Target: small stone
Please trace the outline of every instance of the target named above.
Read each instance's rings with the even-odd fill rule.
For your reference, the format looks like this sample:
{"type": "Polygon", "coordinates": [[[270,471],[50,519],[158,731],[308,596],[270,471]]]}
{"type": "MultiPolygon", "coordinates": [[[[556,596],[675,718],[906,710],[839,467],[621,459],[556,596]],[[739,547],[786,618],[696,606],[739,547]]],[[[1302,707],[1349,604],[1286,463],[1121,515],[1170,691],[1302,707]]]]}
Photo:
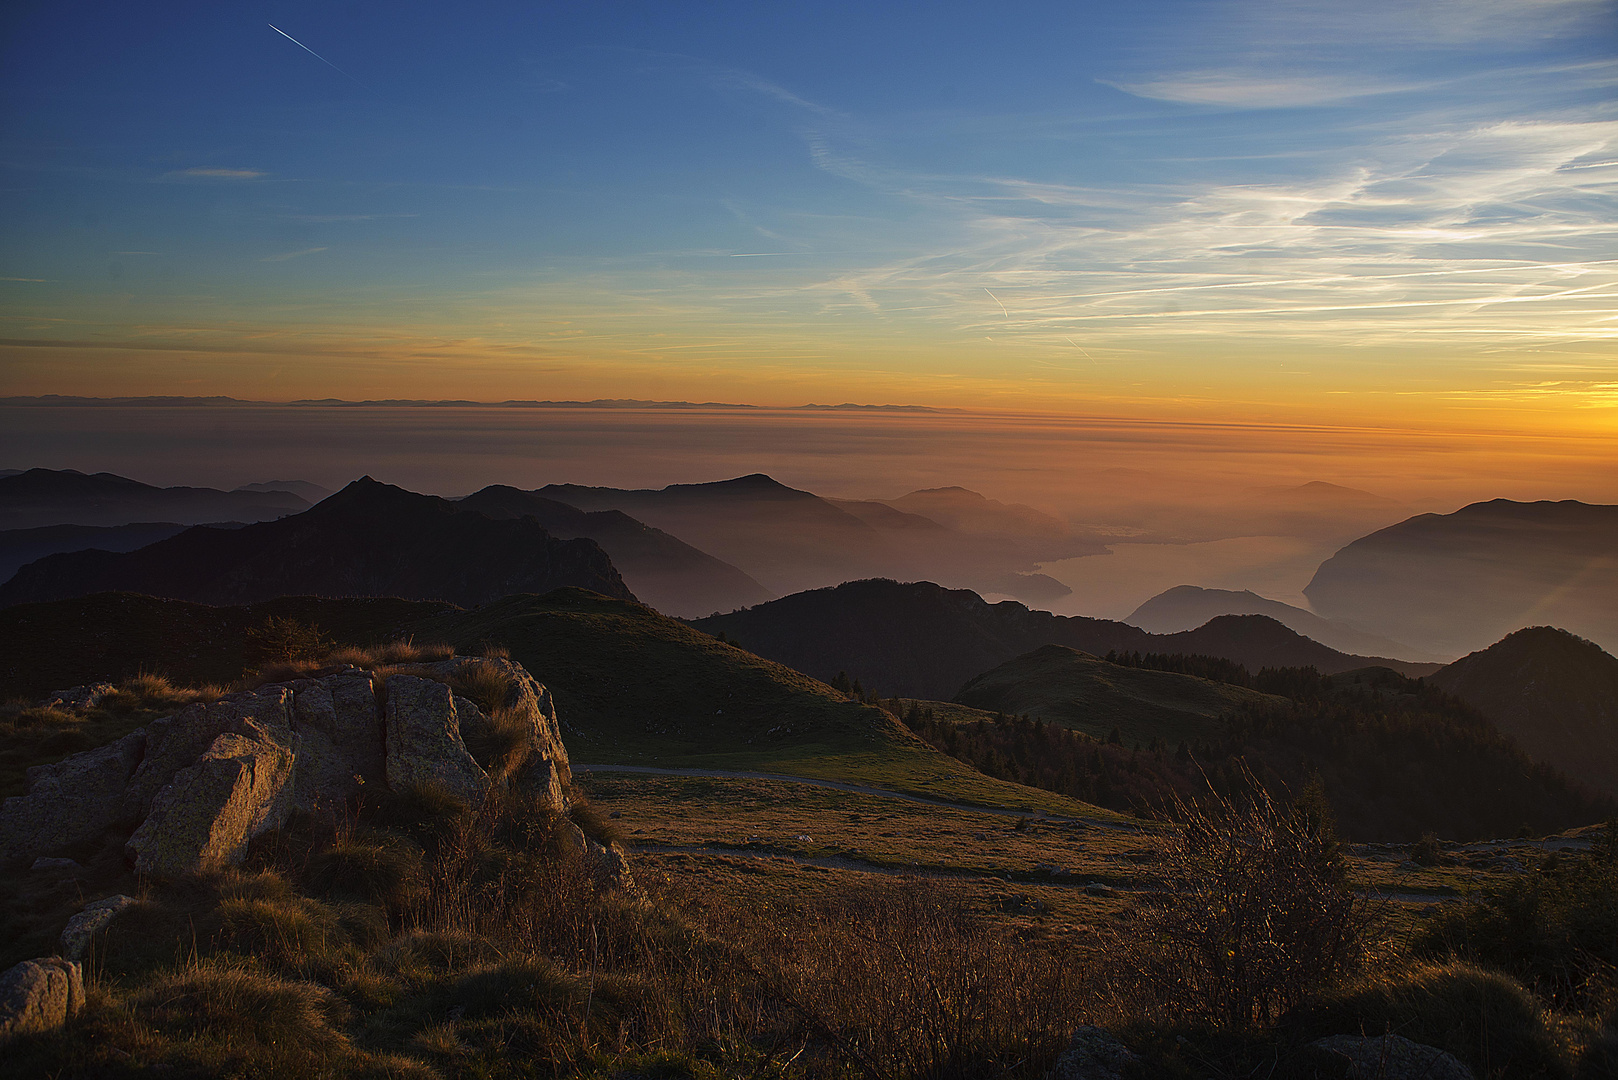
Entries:
{"type": "Polygon", "coordinates": [[[31,871],[48,871],[81,872],[84,868],[76,861],[69,858],[45,857],[41,856],[34,861],[30,868],[31,871]]]}
{"type": "Polygon", "coordinates": [[[82,1008],[85,998],[81,965],[58,956],[22,962],[0,974],[0,1044],[22,1033],[50,1031],[60,1027],[82,1008]]]}
{"type": "Polygon", "coordinates": [[[62,955],[70,960],[82,960],[94,936],[102,931],[116,919],[124,910],[138,902],[135,898],[119,894],[91,903],[69,921],[60,938],[60,950],[62,955]]]}
{"type": "Polygon", "coordinates": [[[77,712],[83,712],[96,707],[108,695],[114,692],[115,688],[111,683],[102,682],[53,691],[45,698],[43,705],[48,708],[54,708],[77,712]]]}
{"type": "Polygon", "coordinates": [[[1084,886],[1084,891],[1087,895],[1101,897],[1111,896],[1116,892],[1113,888],[1101,882],[1090,882],[1084,886]]]}

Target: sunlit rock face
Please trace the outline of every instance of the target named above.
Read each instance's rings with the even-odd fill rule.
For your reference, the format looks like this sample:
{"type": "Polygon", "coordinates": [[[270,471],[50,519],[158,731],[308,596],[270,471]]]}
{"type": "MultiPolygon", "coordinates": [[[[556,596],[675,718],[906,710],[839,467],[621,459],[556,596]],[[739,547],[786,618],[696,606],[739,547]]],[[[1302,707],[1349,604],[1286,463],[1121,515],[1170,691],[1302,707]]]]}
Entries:
{"type": "Polygon", "coordinates": [[[195,704],[105,746],[29,771],[29,791],[0,806],[0,859],[12,863],[56,854],[99,840],[111,830],[128,830],[125,852],[140,872],[165,879],[239,864],[254,836],[283,827],[294,812],[340,812],[365,793],[433,787],[468,805],[478,805],[495,787],[518,789],[543,811],[566,812],[571,771],[549,691],[517,663],[505,659],[460,658],[389,671],[384,678],[360,668],[345,668],[195,704]]]}

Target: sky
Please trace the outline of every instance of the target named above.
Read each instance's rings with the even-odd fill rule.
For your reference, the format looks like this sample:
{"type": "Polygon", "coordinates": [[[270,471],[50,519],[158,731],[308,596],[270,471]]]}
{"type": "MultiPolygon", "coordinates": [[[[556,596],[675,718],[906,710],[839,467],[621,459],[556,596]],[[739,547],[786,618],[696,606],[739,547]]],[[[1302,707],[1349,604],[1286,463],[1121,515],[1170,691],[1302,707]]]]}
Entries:
{"type": "Polygon", "coordinates": [[[1614,0],[1146,0],[1128,3],[296,3],[54,3],[7,4],[0,29],[0,395],[225,394],[245,398],[659,399],[782,405],[844,401],[1184,420],[1618,438],[1618,9],[1614,0]]]}

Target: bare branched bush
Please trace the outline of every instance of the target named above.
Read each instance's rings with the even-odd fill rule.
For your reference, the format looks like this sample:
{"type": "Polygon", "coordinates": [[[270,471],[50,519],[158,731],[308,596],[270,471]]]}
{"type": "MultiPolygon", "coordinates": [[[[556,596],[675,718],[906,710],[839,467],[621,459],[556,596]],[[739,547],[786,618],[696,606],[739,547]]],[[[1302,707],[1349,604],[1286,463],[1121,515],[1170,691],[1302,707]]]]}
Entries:
{"type": "Polygon", "coordinates": [[[940,882],[915,879],[874,884],[798,912],[756,912],[751,926],[730,927],[726,935],[745,942],[766,981],[814,1036],[827,1042],[839,1055],[872,1078],[948,1078],[1043,1073],[1066,1043],[1079,1010],[1074,992],[1078,971],[1047,946],[1031,946],[992,926],[970,909],[963,895],[940,882]]]}
{"type": "Polygon", "coordinates": [[[1244,802],[1212,794],[1199,803],[1176,803],[1177,827],[1165,832],[1156,852],[1156,882],[1136,908],[1134,925],[1118,946],[1124,962],[1116,968],[1123,998],[1146,1004],[1159,1019],[1172,1015],[1240,1030],[1266,1024],[1349,973],[1364,956],[1373,920],[1370,903],[1353,895],[1323,799],[1281,804],[1250,776],[1244,802]]]}

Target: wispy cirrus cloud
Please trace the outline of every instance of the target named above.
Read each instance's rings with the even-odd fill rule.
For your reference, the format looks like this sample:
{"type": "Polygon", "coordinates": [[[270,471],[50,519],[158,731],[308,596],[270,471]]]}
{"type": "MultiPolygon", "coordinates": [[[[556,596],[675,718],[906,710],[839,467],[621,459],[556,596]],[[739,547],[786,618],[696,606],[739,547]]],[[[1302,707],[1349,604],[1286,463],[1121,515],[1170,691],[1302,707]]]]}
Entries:
{"type": "Polygon", "coordinates": [[[177,178],[214,179],[225,180],[251,180],[260,178],[269,174],[261,170],[240,168],[195,167],[169,172],[167,176],[177,178]]]}
{"type": "Polygon", "coordinates": [[[323,246],[317,246],[290,252],[275,254],[261,258],[259,262],[282,262],[326,251],[329,247],[323,246]]]}
{"type": "Polygon", "coordinates": [[[1135,82],[1100,80],[1105,84],[1138,97],[1184,104],[1250,108],[1289,108],[1325,105],[1380,95],[1419,90],[1430,84],[1404,80],[1379,80],[1360,74],[1327,75],[1215,69],[1187,72],[1135,82]]]}

